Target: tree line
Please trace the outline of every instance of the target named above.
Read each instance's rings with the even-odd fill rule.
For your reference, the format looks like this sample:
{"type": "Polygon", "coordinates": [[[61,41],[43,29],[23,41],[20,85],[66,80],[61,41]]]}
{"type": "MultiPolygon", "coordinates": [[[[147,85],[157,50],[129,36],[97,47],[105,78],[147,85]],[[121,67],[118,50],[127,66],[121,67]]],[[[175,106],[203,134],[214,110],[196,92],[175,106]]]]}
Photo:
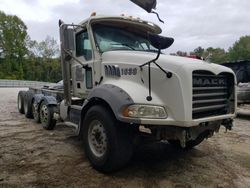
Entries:
{"type": "MultiPolygon", "coordinates": [[[[8,15],[1,11],[0,12],[0,79],[9,79],[32,80],[54,82],[56,82],[62,79],[61,74],[61,70],[59,56],[59,47],[56,40],[48,35],[45,40],[38,42],[30,38],[27,32],[27,27],[23,21],[18,17],[14,15],[8,15]]],[[[238,40],[227,50],[220,48],[216,48],[210,47],[206,49],[200,46],[196,48],[191,52],[186,52],[179,51],[171,55],[177,55],[181,56],[194,55],[215,63],[222,63],[230,61],[245,60],[250,60],[250,36],[243,36],[238,40]]]]}
{"type": "Polygon", "coordinates": [[[33,40],[32,41],[27,32],[27,27],[21,19],[14,15],[8,15],[1,11],[0,12],[0,79],[7,79],[30,80],[41,81],[56,82],[62,79],[61,74],[61,70],[59,56],[59,47],[56,40],[48,35],[43,41],[39,42],[33,40]]]}
{"type": "Polygon", "coordinates": [[[200,46],[196,48],[192,51],[188,53],[189,52],[178,51],[171,55],[186,56],[193,56],[193,55],[199,58],[215,63],[222,64],[220,63],[231,62],[235,62],[241,60],[250,60],[250,36],[243,36],[233,44],[233,46],[228,49],[228,51],[222,48],[215,48],[211,47],[207,48],[206,49],[200,46]]]}

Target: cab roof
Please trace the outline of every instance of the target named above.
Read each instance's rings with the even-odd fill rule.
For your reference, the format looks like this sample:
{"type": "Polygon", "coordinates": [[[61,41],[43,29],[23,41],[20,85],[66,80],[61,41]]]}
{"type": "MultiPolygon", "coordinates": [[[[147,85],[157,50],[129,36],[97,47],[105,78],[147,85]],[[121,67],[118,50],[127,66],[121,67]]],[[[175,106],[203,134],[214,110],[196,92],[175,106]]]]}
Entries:
{"type": "Polygon", "coordinates": [[[93,24],[96,23],[109,23],[125,25],[133,26],[142,29],[140,30],[145,30],[155,34],[159,34],[162,32],[161,28],[157,25],[153,23],[148,21],[142,20],[138,18],[123,16],[103,16],[97,15],[99,16],[92,16],[85,20],[81,22],[80,21],[80,25],[83,25],[87,23],[93,24]]]}

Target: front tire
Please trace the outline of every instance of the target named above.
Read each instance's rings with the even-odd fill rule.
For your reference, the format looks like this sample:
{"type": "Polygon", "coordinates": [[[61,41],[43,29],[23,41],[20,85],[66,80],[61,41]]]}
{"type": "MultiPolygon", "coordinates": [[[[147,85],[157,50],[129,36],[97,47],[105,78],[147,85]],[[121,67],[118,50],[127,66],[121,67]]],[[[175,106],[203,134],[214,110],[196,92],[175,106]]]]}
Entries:
{"type": "Polygon", "coordinates": [[[85,152],[89,160],[94,168],[99,171],[104,172],[111,172],[117,170],[122,167],[128,163],[132,155],[132,145],[131,138],[129,133],[129,129],[124,125],[119,125],[117,121],[110,110],[102,106],[92,106],[88,111],[84,119],[83,130],[83,136],[84,146],[85,152]]]}

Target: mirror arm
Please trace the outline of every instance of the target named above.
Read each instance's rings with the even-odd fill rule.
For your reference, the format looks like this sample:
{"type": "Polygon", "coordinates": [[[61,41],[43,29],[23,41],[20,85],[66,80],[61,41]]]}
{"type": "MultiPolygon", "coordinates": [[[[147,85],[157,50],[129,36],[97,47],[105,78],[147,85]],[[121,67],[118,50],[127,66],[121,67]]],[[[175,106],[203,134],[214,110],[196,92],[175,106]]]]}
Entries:
{"type": "Polygon", "coordinates": [[[163,23],[165,22],[160,18],[160,17],[158,13],[152,10],[151,13],[156,14],[159,21],[163,23]]]}
{"type": "Polygon", "coordinates": [[[165,73],[167,78],[171,78],[172,76],[172,72],[168,72],[166,71],[157,63],[154,61],[158,60],[159,57],[161,53],[161,48],[159,48],[158,51],[156,58],[154,58],[154,59],[139,66],[141,71],[143,70],[143,66],[148,65],[148,80],[149,94],[146,98],[147,101],[151,101],[152,100],[151,91],[151,63],[154,63],[161,71],[165,73]]]}
{"type": "Polygon", "coordinates": [[[155,59],[154,59],[139,66],[142,71],[142,67],[146,65],[148,65],[152,63],[154,63],[160,70],[166,74],[167,78],[171,78],[172,77],[172,73],[170,72],[165,71],[157,62],[156,64],[156,59],[157,61],[161,53],[161,49],[158,49],[158,53],[155,59]]]}
{"type": "Polygon", "coordinates": [[[66,50],[67,49],[63,49],[65,53],[71,57],[73,59],[83,66],[83,67],[86,66],[86,65],[82,63],[79,59],[73,56],[71,52],[66,50]]]}
{"type": "Polygon", "coordinates": [[[73,59],[79,63],[80,64],[81,64],[84,69],[88,69],[89,68],[88,64],[84,64],[77,58],[73,56],[71,52],[70,52],[65,49],[64,48],[64,52],[68,55],[73,59]]]}
{"type": "Polygon", "coordinates": [[[158,49],[157,55],[155,59],[154,57],[154,59],[147,62],[139,66],[142,70],[142,67],[151,63],[157,60],[158,60],[159,57],[161,52],[161,49],[158,49]]]}

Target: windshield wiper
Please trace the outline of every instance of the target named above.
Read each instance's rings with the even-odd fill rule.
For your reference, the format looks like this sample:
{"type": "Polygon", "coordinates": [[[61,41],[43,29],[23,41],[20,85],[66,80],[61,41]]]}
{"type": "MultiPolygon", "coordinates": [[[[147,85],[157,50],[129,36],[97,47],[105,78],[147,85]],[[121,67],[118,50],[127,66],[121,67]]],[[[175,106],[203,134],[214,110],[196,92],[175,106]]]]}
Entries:
{"type": "Polygon", "coordinates": [[[110,45],[120,45],[125,46],[133,50],[134,50],[136,49],[131,46],[125,43],[113,43],[110,45]]]}

